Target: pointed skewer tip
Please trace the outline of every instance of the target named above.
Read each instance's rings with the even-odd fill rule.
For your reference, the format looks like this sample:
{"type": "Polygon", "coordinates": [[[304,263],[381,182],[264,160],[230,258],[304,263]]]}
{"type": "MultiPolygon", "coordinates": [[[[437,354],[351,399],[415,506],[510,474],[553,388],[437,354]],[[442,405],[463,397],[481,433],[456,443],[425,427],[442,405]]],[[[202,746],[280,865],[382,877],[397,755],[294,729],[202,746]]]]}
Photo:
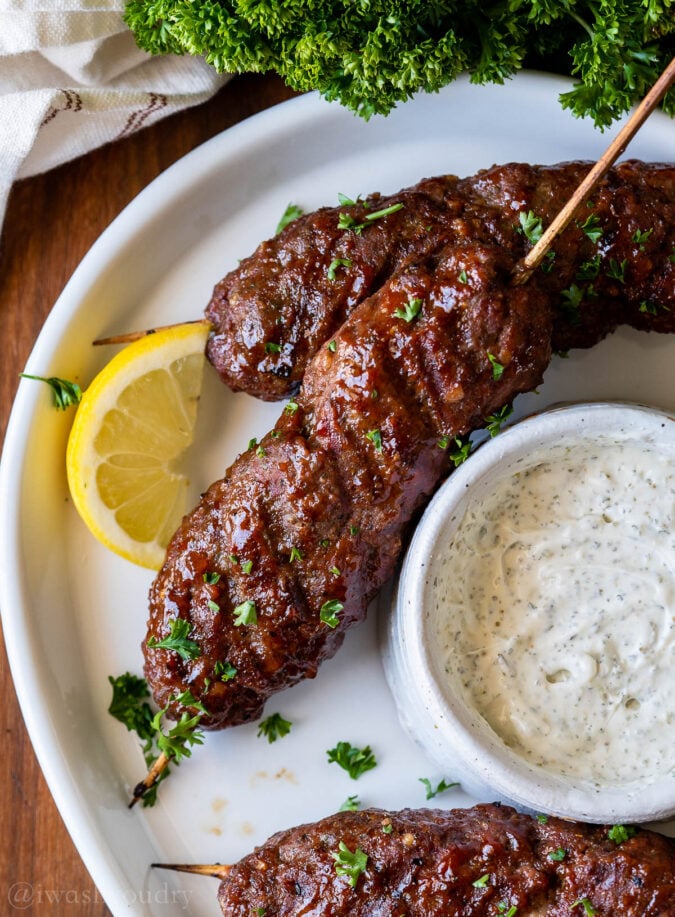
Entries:
{"type": "Polygon", "coordinates": [[[151,868],[159,868],[199,875],[214,877],[222,880],[227,877],[232,867],[227,864],[211,864],[207,865],[201,864],[176,864],[152,863],[151,868]]]}

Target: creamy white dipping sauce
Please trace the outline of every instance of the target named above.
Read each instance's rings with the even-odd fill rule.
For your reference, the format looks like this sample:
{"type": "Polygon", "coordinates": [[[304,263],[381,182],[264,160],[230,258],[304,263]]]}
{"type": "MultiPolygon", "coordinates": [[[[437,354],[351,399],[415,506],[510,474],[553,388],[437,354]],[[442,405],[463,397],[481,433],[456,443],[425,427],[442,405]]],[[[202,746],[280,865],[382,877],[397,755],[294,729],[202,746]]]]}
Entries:
{"type": "Polygon", "coordinates": [[[438,566],[436,624],[439,656],[452,688],[458,688],[510,748],[529,763],[574,780],[607,785],[621,785],[658,778],[675,771],[675,463],[666,456],[634,442],[589,442],[581,440],[528,456],[522,471],[499,479],[485,498],[470,504],[438,566]]]}

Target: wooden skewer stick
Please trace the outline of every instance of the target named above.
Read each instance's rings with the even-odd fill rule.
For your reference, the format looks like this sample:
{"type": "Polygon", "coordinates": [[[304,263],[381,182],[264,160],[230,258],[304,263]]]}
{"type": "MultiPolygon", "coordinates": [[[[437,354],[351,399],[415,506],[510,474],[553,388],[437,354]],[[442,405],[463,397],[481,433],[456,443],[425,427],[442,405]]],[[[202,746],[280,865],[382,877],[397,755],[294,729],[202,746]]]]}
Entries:
{"type": "Polygon", "coordinates": [[[188,321],[170,324],[142,330],[134,331],[99,339],[93,341],[93,346],[97,346],[119,344],[127,344],[148,336],[157,332],[181,327],[185,325],[200,324],[211,327],[211,323],[204,319],[197,319],[188,321]]]}
{"type": "Polygon", "coordinates": [[[132,798],[128,805],[129,809],[133,808],[138,801],[154,786],[155,786],[169,763],[170,759],[167,755],[162,752],[155,761],[145,777],[142,781],[138,783],[134,789],[132,798]]]}
{"type": "Polygon", "coordinates": [[[598,183],[622,153],[649,115],[656,107],[675,82],[675,57],[674,57],[604,153],[591,169],[565,205],[552,222],[532,249],[515,268],[513,282],[517,285],[525,283],[544,258],[551,244],[568,225],[578,207],[590,194],[598,183]]]}
{"type": "Polygon", "coordinates": [[[232,867],[226,864],[199,865],[183,864],[175,864],[153,863],[151,868],[159,868],[200,875],[218,878],[222,880],[227,877],[232,867]]]}

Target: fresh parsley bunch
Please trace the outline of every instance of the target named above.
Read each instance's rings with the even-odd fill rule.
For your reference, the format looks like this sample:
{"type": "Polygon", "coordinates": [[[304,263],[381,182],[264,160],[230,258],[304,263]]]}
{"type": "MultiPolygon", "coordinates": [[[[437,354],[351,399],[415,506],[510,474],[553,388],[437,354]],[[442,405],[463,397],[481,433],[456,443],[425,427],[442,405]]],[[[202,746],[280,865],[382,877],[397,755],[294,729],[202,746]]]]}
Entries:
{"type": "MultiPolygon", "coordinates": [[[[503,82],[524,65],[569,72],[579,82],[560,99],[576,116],[591,116],[598,127],[605,127],[643,96],[675,52],[675,0],[511,0],[488,4],[478,0],[229,0],[129,0],[125,16],[140,46],[154,53],[188,53],[202,56],[219,71],[234,73],[276,71],[294,90],[318,90],[327,100],[337,100],[365,118],[383,114],[418,91],[436,92],[466,70],[474,83],[503,82]]],[[[672,115],[675,111],[675,90],[669,90],[663,108],[672,115]]]]}

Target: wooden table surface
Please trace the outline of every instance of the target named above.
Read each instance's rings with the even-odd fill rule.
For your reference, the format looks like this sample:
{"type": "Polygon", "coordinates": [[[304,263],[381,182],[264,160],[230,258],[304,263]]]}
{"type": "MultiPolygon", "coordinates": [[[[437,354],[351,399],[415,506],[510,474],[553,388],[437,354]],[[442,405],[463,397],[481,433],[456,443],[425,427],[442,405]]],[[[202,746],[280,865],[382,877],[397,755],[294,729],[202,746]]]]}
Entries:
{"type": "MultiPolygon", "coordinates": [[[[0,385],[0,441],[2,443],[21,371],[47,315],[75,268],[99,235],[131,199],[168,166],[201,143],[244,118],[293,96],[278,78],[270,76],[235,77],[209,102],[165,119],[128,138],[92,152],[49,173],[19,182],[12,191],[0,245],[0,313],[4,330],[0,385]]],[[[0,734],[3,738],[3,751],[0,757],[0,915],[55,915],[61,917],[101,917],[110,913],[75,850],[40,772],[17,704],[3,643],[0,649],[0,734]]]]}

